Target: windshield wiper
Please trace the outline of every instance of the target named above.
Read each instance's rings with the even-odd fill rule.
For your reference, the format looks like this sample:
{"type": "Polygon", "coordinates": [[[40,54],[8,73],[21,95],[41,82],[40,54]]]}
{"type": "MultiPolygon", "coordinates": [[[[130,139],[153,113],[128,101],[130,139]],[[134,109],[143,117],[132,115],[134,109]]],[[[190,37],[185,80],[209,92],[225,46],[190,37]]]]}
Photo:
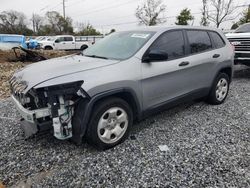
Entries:
{"type": "Polygon", "coordinates": [[[85,56],[94,58],[107,59],[109,58],[101,56],[93,55],[85,55],[85,56]]]}

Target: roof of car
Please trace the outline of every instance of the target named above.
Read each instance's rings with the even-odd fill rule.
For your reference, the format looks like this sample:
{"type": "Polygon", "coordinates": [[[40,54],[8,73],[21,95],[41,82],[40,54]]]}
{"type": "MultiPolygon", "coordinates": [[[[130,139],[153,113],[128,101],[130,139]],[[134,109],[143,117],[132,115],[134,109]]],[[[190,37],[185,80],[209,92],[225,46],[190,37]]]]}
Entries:
{"type": "Polygon", "coordinates": [[[210,27],[198,26],[145,26],[147,27],[143,27],[135,29],[135,30],[142,31],[152,31],[159,32],[168,30],[173,29],[197,29],[206,30],[219,31],[217,30],[219,29],[210,27]]]}
{"type": "Polygon", "coordinates": [[[71,35],[56,35],[56,37],[74,37],[71,35]]]}

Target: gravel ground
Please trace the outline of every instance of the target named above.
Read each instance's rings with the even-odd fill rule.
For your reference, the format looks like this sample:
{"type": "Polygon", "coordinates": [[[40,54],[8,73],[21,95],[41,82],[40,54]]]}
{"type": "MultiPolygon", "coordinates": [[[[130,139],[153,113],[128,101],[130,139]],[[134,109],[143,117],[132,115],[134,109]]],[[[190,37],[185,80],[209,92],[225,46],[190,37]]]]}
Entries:
{"type": "Polygon", "coordinates": [[[147,119],[134,126],[129,138],[122,144],[112,149],[102,152],[97,151],[87,144],[76,146],[70,142],[57,140],[50,135],[45,135],[25,141],[21,131],[17,113],[9,99],[0,101],[0,181],[9,187],[13,186],[36,187],[153,187],[250,187],[250,73],[250,69],[237,69],[228,99],[223,105],[213,106],[203,103],[185,104],[147,119]],[[166,145],[167,151],[160,151],[158,145],[166,145]]]}

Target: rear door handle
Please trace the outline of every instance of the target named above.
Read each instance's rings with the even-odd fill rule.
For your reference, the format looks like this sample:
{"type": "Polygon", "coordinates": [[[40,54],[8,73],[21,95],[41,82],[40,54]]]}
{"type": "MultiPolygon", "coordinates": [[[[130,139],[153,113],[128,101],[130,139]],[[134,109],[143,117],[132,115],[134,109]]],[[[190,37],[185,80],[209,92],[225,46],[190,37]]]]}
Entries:
{"type": "Polygon", "coordinates": [[[220,57],[220,54],[215,54],[214,53],[213,58],[217,58],[220,57]]]}
{"type": "Polygon", "coordinates": [[[187,61],[183,61],[185,62],[182,62],[178,65],[181,66],[185,66],[189,65],[189,62],[187,61]]]}

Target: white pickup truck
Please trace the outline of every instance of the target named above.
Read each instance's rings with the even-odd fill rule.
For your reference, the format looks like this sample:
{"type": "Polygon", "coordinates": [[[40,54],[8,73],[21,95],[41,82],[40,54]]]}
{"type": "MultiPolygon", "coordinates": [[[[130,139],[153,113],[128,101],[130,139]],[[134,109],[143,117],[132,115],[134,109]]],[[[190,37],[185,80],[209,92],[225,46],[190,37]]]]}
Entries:
{"type": "Polygon", "coordinates": [[[248,23],[241,26],[232,33],[230,33],[226,34],[226,36],[231,43],[235,48],[235,64],[243,64],[249,66],[250,66],[250,23],[248,23]]]}
{"type": "Polygon", "coordinates": [[[57,35],[59,36],[51,37],[50,36],[50,40],[40,41],[39,40],[39,44],[40,48],[47,50],[83,50],[87,48],[91,45],[93,45],[88,41],[81,41],[79,37],[77,38],[73,36],[69,35],[57,35]]]}

